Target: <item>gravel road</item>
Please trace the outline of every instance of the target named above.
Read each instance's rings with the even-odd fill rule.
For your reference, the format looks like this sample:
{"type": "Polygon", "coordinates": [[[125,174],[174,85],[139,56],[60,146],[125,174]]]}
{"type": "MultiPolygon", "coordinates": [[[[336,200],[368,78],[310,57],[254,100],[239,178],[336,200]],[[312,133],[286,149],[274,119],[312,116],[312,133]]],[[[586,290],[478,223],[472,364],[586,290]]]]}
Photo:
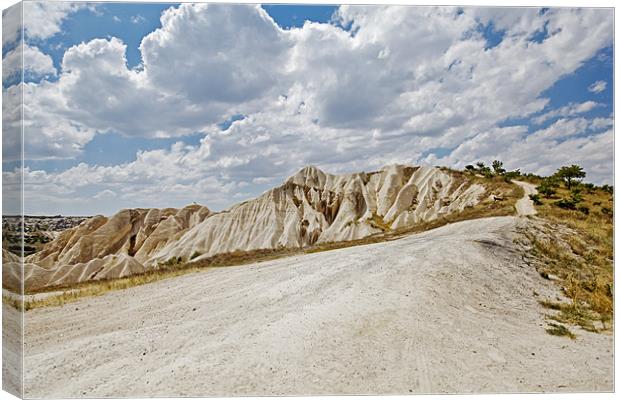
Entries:
{"type": "Polygon", "coordinates": [[[213,269],[79,301],[59,308],[37,309],[26,313],[26,397],[114,397],[252,395],[368,394],[613,391],[613,336],[605,334],[593,334],[573,327],[577,340],[546,334],[547,323],[538,298],[559,296],[559,290],[523,261],[522,250],[514,240],[518,226],[529,223],[527,218],[497,217],[462,222],[388,242],[291,257],[252,265],[213,269]]]}
{"type": "Polygon", "coordinates": [[[538,193],[536,189],[536,186],[530,183],[519,181],[512,181],[516,184],[523,188],[524,192],[524,197],[518,200],[515,206],[519,216],[523,216],[534,215],[537,213],[534,206],[532,200],[530,200],[529,195],[538,193]]]}

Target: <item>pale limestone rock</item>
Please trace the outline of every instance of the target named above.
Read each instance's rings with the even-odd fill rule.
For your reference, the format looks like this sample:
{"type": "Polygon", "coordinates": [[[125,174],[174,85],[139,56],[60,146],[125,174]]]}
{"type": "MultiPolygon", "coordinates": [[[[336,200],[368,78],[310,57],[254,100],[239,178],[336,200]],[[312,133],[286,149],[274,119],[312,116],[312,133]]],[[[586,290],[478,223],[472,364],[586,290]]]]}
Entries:
{"type": "Polygon", "coordinates": [[[358,239],[382,232],[387,227],[394,229],[434,219],[441,215],[463,210],[466,206],[476,204],[485,188],[479,185],[473,185],[459,193],[453,193],[457,188],[452,187],[453,178],[449,173],[433,167],[413,167],[401,165],[390,165],[377,172],[336,175],[328,174],[313,166],[303,168],[291,177],[281,186],[273,189],[253,200],[236,205],[224,212],[211,216],[186,232],[179,240],[171,242],[155,254],[146,264],[153,266],[175,257],[198,260],[221,253],[283,247],[302,247],[319,243],[345,241],[358,239]]]}
{"type": "MultiPolygon", "coordinates": [[[[146,271],[176,262],[196,261],[218,254],[262,249],[299,248],[321,243],[353,240],[435,219],[443,215],[461,211],[466,207],[477,204],[485,189],[482,185],[464,183],[454,188],[452,174],[438,168],[389,165],[376,172],[335,175],[326,173],[313,166],[303,168],[279,186],[254,199],[233,206],[227,210],[213,214],[205,207],[193,205],[180,209],[141,209],[123,210],[111,217],[96,216],[76,227],[63,232],[40,252],[25,258],[26,287],[34,288],[69,284],[91,280],[116,278],[146,271]]],[[[6,281],[14,282],[20,277],[10,270],[20,266],[16,260],[8,260],[9,270],[3,272],[6,281]]]]}
{"type": "MultiPolygon", "coordinates": [[[[96,216],[85,221],[78,226],[63,232],[53,241],[45,245],[42,251],[28,256],[24,260],[24,282],[27,289],[32,290],[47,286],[67,285],[90,280],[118,278],[147,271],[147,268],[143,262],[167,244],[178,239],[182,233],[193,227],[211,214],[207,208],[197,205],[191,205],[181,209],[130,209],[122,210],[110,218],[96,216]]],[[[18,288],[20,284],[19,259],[15,260],[7,251],[3,252],[4,267],[3,274],[5,285],[11,288],[18,288]]]]}

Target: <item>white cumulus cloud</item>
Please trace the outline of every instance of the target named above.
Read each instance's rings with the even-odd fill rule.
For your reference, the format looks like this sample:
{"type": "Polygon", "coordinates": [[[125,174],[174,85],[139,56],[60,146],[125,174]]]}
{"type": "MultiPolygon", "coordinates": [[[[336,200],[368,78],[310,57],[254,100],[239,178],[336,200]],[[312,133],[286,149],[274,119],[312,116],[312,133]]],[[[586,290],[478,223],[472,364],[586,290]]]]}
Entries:
{"type": "Polygon", "coordinates": [[[23,69],[26,79],[40,79],[49,76],[55,76],[57,72],[53,64],[51,57],[41,52],[36,46],[21,43],[6,54],[2,61],[2,77],[3,81],[17,77],[20,77],[23,69]]]}
{"type": "Polygon", "coordinates": [[[93,6],[86,3],[70,2],[27,1],[23,3],[24,10],[23,11],[24,18],[23,23],[26,36],[30,39],[35,39],[42,40],[51,37],[60,32],[62,24],[69,14],[73,13],[82,8],[93,6]]]}
{"type": "Polygon", "coordinates": [[[574,116],[579,114],[586,113],[590,111],[598,106],[602,105],[593,101],[587,101],[582,103],[571,103],[563,107],[550,111],[535,118],[533,120],[534,123],[539,125],[552,118],[561,117],[574,116]]]}
{"type": "Polygon", "coordinates": [[[599,93],[605,90],[607,85],[607,82],[600,80],[595,82],[588,87],[588,90],[593,93],[599,93]]]}
{"type": "MultiPolygon", "coordinates": [[[[96,39],[67,49],[55,82],[26,83],[27,131],[37,138],[27,151],[27,158],[74,158],[95,135],[111,132],[146,138],[183,136],[199,133],[204,137],[199,145],[189,146],[180,142],[170,148],[139,152],[133,162],[107,167],[83,164],[59,173],[47,173],[48,183],[65,191],[97,185],[95,194],[109,189],[117,194],[115,205],[153,204],[163,196],[171,202],[205,201],[215,208],[228,205],[232,197],[241,193],[254,194],[306,164],[315,164],[334,172],[368,170],[391,162],[460,164],[494,156],[513,161],[518,167],[535,172],[551,170],[570,156],[587,164],[596,179],[603,180],[611,159],[607,153],[593,155],[588,152],[601,150],[610,140],[609,121],[574,118],[598,106],[595,102],[575,103],[556,110],[550,109],[543,92],[612,43],[613,13],[600,9],[552,9],[544,13],[536,9],[492,8],[341,6],[335,18],[350,31],[335,25],[306,22],[302,28],[281,29],[261,7],[253,5],[184,4],[167,9],[161,16],[161,27],[143,38],[140,47],[143,64],[133,69],[126,67],[126,45],[118,38],[96,39]],[[540,123],[557,117],[554,129],[528,135],[526,126],[500,127],[502,122],[512,118],[529,118],[542,112],[540,123]],[[492,21],[505,35],[498,45],[490,49],[479,27],[492,21]],[[218,125],[236,114],[245,116],[222,131],[218,125]],[[449,154],[440,158],[431,154],[437,148],[448,149],[449,154]],[[531,40],[546,28],[544,40],[531,40]],[[555,146],[565,153],[550,155],[555,146]],[[514,157],[505,151],[514,147],[514,157]]],[[[4,90],[9,97],[16,88],[4,90]]]]}

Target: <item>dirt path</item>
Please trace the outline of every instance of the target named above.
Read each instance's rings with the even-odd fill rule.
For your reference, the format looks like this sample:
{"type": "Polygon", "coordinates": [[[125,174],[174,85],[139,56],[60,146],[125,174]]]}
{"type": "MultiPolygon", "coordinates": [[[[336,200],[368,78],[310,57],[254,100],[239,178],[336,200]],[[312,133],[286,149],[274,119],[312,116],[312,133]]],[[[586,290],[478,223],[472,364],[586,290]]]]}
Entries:
{"type": "Polygon", "coordinates": [[[530,222],[513,216],[465,221],[393,241],[275,260],[255,265],[215,269],[87,299],[58,308],[38,309],[26,313],[26,397],[94,397],[352,394],[378,394],[563,391],[609,391],[613,389],[613,337],[572,328],[577,335],[576,341],[546,334],[544,312],[532,292],[551,298],[559,292],[522,261],[522,253],[513,240],[518,225],[530,222]]]}
{"type": "Polygon", "coordinates": [[[534,194],[538,193],[535,185],[525,182],[513,180],[513,182],[523,188],[524,192],[525,192],[524,197],[518,200],[515,206],[519,216],[523,216],[534,215],[537,213],[534,206],[533,201],[529,197],[530,194],[534,194]]]}

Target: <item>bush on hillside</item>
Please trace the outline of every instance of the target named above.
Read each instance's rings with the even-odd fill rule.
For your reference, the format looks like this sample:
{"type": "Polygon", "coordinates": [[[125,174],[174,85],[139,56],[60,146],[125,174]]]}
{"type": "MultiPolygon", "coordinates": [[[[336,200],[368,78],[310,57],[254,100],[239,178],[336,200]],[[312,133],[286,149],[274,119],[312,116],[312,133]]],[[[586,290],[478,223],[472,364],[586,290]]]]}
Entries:
{"type": "Polygon", "coordinates": [[[538,194],[531,194],[530,193],[529,198],[533,201],[534,205],[541,205],[543,204],[538,194]]]}

